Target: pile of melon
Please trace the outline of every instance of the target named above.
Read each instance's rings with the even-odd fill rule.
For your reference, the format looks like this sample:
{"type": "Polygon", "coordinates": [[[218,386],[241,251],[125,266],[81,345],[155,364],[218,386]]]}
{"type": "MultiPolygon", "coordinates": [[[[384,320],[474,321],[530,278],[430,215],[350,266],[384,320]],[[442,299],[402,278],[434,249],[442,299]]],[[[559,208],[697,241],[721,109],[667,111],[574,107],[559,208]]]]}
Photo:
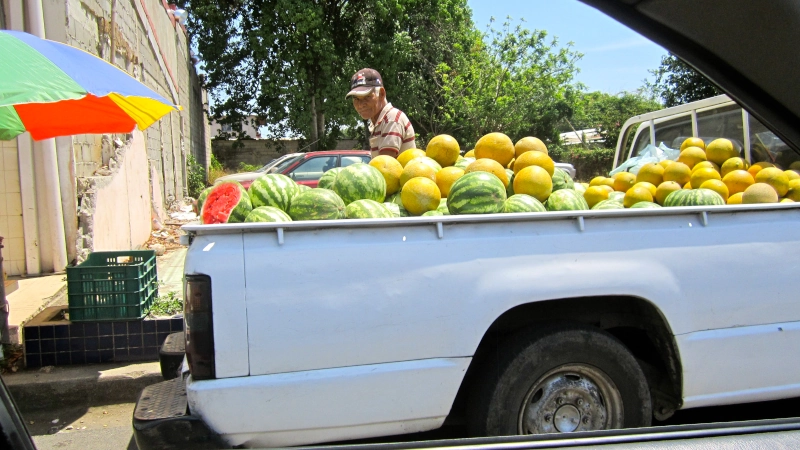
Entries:
{"type": "Polygon", "coordinates": [[[411,149],[402,152],[396,159],[385,155],[376,157],[368,164],[356,164],[330,170],[323,175],[317,188],[299,185],[285,175],[271,174],[260,176],[246,191],[238,182],[225,182],[207,189],[198,200],[203,224],[241,222],[278,222],[306,220],[366,219],[419,216],[642,208],[772,202],[800,200],[800,175],[792,169],[784,171],[767,162],[749,165],[739,157],[731,142],[725,139],[714,140],[706,148],[702,140],[691,138],[684,142],[677,160],[644,165],[636,175],[626,172],[618,173],[611,177],[596,177],[589,183],[575,183],[566,172],[555,167],[545,144],[536,137],[524,137],[515,143],[503,133],[490,133],[478,140],[474,148],[461,157],[460,144],[450,135],[438,135],[431,140],[425,150],[411,149]]]}

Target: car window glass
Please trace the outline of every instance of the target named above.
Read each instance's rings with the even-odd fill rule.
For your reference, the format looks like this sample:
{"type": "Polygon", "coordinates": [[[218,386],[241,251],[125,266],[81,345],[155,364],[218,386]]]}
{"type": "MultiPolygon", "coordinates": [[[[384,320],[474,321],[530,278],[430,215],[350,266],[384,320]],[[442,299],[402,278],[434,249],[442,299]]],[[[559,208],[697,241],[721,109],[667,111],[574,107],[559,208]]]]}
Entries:
{"type": "Polygon", "coordinates": [[[788,169],[791,164],[800,160],[800,156],[792,150],[779,138],[756,119],[749,115],[751,158],[752,162],[758,162],[767,161],[777,165],[783,169],[788,169]]]}
{"type": "Polygon", "coordinates": [[[304,162],[292,171],[289,176],[296,181],[309,181],[318,180],[325,171],[335,167],[337,156],[322,156],[318,157],[312,158],[304,162]]]}
{"type": "Polygon", "coordinates": [[[632,156],[639,156],[646,147],[650,143],[650,139],[649,126],[642,128],[632,148],[633,149],[632,156]]]}
{"type": "MultiPolygon", "coordinates": [[[[698,136],[707,144],[716,139],[721,138],[725,138],[730,140],[742,156],[743,144],[744,140],[742,110],[740,106],[736,105],[728,105],[710,110],[702,111],[697,113],[697,126],[698,136]]],[[[687,136],[691,136],[690,132],[687,136]]]]}
{"type": "Polygon", "coordinates": [[[286,160],[269,169],[269,173],[280,173],[296,162],[298,159],[302,158],[302,154],[297,156],[293,157],[286,160]]]}
{"type": "Polygon", "coordinates": [[[367,156],[341,156],[341,167],[345,167],[357,163],[369,163],[371,157],[367,156]]]}
{"type": "Polygon", "coordinates": [[[692,124],[690,115],[685,115],[680,117],[659,123],[655,123],[655,145],[658,146],[663,143],[667,147],[675,149],[679,149],[683,139],[680,139],[684,136],[692,136],[692,124]]]}

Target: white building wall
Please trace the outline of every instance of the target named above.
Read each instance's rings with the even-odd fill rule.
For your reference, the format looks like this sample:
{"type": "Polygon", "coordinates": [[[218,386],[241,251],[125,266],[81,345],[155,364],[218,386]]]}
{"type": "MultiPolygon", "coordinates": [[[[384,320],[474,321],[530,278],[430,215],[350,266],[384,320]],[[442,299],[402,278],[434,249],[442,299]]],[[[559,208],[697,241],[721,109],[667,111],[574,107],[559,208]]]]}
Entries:
{"type": "Polygon", "coordinates": [[[25,271],[25,254],[23,234],[22,210],[16,140],[0,141],[0,236],[4,237],[3,262],[3,268],[8,276],[22,275],[25,271]]]}

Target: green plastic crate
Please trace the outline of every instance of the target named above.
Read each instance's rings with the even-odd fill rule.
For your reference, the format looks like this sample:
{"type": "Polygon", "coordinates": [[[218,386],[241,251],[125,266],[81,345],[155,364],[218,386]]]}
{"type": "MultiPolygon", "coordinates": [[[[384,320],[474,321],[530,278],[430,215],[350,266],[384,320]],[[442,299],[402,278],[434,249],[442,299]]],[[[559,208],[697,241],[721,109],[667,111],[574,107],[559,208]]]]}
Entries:
{"type": "Polygon", "coordinates": [[[137,319],[142,318],[158,294],[158,285],[155,252],[151,250],[143,251],[111,252],[93,252],[82,264],[66,267],[69,311],[69,319],[74,322],[137,319]]]}

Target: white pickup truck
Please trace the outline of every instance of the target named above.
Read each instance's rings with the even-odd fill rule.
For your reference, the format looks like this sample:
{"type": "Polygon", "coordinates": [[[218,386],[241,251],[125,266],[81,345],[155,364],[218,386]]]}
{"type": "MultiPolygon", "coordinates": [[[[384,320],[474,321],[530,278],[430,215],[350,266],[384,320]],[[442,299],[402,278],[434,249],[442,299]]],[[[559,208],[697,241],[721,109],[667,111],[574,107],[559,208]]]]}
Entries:
{"type": "MultiPolygon", "coordinates": [[[[396,219],[184,226],[190,245],[185,263],[186,360],[180,377],[145,389],[134,413],[135,438],[142,449],[184,444],[199,449],[212,434],[221,440],[208,444],[247,447],[299,445],[410,433],[442,427],[446,420],[463,420],[473,435],[539,434],[645,426],[681,408],[742,403],[800,396],[800,233],[800,206],[775,204],[400,218],[396,219]]],[[[789,0],[766,4],[738,0],[737,7],[756,6],[762,15],[747,14],[749,27],[728,26],[724,41],[701,34],[678,19],[688,17],[706,22],[731,8],[729,2],[711,2],[699,10],[690,2],[585,0],[688,58],[751,106],[795,150],[800,139],[798,128],[779,127],[800,117],[800,104],[753,89],[753,62],[745,59],[737,69],[751,78],[735,76],[737,46],[754,36],[775,39],[770,13],[800,25],[800,15],[789,0]],[[713,50],[726,59],[718,74],[703,58],[713,50]]],[[[757,62],[773,56],[790,68],[800,67],[800,56],[781,46],[757,62]]],[[[774,70],[764,83],[776,84],[774,70]]],[[[800,27],[781,27],[789,34],[800,27]]]]}

